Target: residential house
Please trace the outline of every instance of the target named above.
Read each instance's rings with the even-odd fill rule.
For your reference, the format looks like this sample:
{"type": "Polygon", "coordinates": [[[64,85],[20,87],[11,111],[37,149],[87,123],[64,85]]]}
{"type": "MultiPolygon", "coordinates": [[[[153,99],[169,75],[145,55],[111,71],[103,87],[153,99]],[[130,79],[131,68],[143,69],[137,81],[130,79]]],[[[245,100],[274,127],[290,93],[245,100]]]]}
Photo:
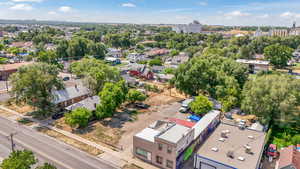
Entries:
{"type": "Polygon", "coordinates": [[[82,100],[82,101],[75,103],[65,108],[67,110],[71,111],[77,108],[81,108],[79,107],[85,108],[91,111],[97,110],[96,109],[97,105],[100,103],[100,99],[99,96],[94,96],[90,97],[86,97],[88,98],[82,100]]]}
{"type": "Polygon", "coordinates": [[[121,64],[121,60],[119,58],[111,57],[105,57],[105,61],[108,63],[112,64],[113,65],[121,64]]]}
{"type": "Polygon", "coordinates": [[[64,108],[79,102],[89,97],[90,92],[89,89],[81,85],[77,85],[73,86],[67,87],[64,89],[60,90],[56,90],[51,93],[54,95],[54,98],[52,102],[60,108],[64,108]]]}
{"type": "Polygon", "coordinates": [[[162,73],[165,68],[164,66],[152,66],[151,68],[152,72],[157,73],[162,73]]]}
{"type": "Polygon", "coordinates": [[[255,60],[239,59],[237,59],[236,62],[244,64],[249,66],[250,72],[251,73],[257,73],[259,71],[268,71],[269,69],[270,63],[269,61],[255,60]]]}
{"type": "Polygon", "coordinates": [[[15,73],[20,67],[32,64],[34,62],[20,62],[22,63],[7,64],[1,65],[0,68],[0,80],[7,80],[11,74],[15,73]]]}
{"type": "Polygon", "coordinates": [[[182,52],[180,54],[172,57],[167,58],[165,62],[167,65],[178,65],[183,64],[189,61],[189,57],[186,53],[182,52]]]}
{"type": "Polygon", "coordinates": [[[291,146],[284,148],[280,150],[279,149],[280,156],[276,163],[276,165],[275,169],[300,169],[300,150],[297,150],[295,146],[291,146]]]}
{"type": "Polygon", "coordinates": [[[127,55],[127,59],[132,63],[136,63],[140,61],[145,61],[150,59],[145,57],[147,56],[137,53],[131,53],[127,55]]]}
{"type": "Polygon", "coordinates": [[[161,56],[166,55],[170,52],[169,51],[168,49],[153,49],[147,52],[146,53],[147,56],[150,57],[161,56]]]}
{"type": "Polygon", "coordinates": [[[254,130],[241,128],[237,126],[225,123],[221,123],[215,130],[206,140],[200,147],[194,157],[194,169],[245,169],[243,168],[252,169],[257,169],[261,168],[261,159],[263,154],[265,142],[266,134],[262,132],[254,130]]]}
{"type": "Polygon", "coordinates": [[[106,55],[109,57],[119,58],[122,57],[122,51],[120,49],[112,48],[108,48],[108,51],[106,55]]]}
{"type": "Polygon", "coordinates": [[[140,78],[144,78],[150,80],[148,79],[152,79],[154,78],[154,74],[153,73],[146,65],[140,64],[131,64],[130,70],[129,71],[129,75],[132,76],[136,76],[140,78]]]}
{"type": "Polygon", "coordinates": [[[134,87],[139,83],[136,78],[132,77],[127,74],[124,74],[120,76],[122,76],[122,77],[125,81],[128,86],[133,87],[134,87]]]}

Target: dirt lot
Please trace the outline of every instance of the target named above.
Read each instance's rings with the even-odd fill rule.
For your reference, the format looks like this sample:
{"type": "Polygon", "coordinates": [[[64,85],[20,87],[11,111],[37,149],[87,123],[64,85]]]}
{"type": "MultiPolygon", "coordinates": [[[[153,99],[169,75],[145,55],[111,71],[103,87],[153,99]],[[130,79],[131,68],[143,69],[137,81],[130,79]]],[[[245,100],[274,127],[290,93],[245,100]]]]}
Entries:
{"type": "Polygon", "coordinates": [[[48,135],[48,136],[53,137],[57,139],[75,147],[92,155],[97,156],[102,153],[104,152],[93,147],[83,143],[70,138],[50,129],[46,127],[38,127],[37,129],[38,131],[48,135]]]}
{"type": "Polygon", "coordinates": [[[34,110],[34,108],[30,106],[21,104],[18,105],[14,103],[9,103],[11,104],[5,104],[5,108],[6,106],[7,108],[15,111],[21,114],[25,115],[26,113],[33,112],[34,110]]]}

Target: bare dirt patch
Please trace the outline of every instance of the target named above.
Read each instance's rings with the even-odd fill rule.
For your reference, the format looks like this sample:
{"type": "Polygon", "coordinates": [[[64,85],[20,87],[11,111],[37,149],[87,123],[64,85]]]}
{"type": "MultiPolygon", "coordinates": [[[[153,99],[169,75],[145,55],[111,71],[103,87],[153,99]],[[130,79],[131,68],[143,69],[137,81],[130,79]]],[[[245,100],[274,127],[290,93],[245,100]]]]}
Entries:
{"type": "Polygon", "coordinates": [[[138,166],[135,164],[129,164],[125,165],[122,169],[143,169],[143,168],[138,166]]]}
{"type": "Polygon", "coordinates": [[[19,113],[24,115],[26,114],[34,111],[34,108],[28,105],[24,104],[9,103],[8,102],[5,106],[9,109],[13,110],[19,113]]]}
{"type": "Polygon", "coordinates": [[[5,117],[15,116],[14,115],[14,114],[10,112],[2,110],[1,108],[0,111],[0,116],[5,117]]]}
{"type": "Polygon", "coordinates": [[[168,104],[182,100],[181,98],[173,97],[166,94],[166,92],[165,92],[158,94],[159,93],[154,93],[150,94],[146,101],[143,103],[153,106],[158,106],[168,104]]]}
{"type": "Polygon", "coordinates": [[[104,152],[100,150],[95,148],[95,147],[88,145],[73,139],[66,136],[62,134],[50,129],[46,127],[38,127],[37,129],[38,131],[48,135],[49,136],[57,139],[75,147],[92,155],[97,156],[103,153],[104,152]]]}
{"type": "Polygon", "coordinates": [[[99,122],[95,122],[89,125],[87,128],[83,129],[73,129],[65,123],[65,121],[63,117],[55,122],[55,127],[59,128],[66,131],[70,132],[91,141],[104,146],[114,149],[118,149],[119,147],[117,146],[119,141],[121,138],[123,133],[121,129],[117,127],[113,127],[110,124],[111,121],[117,120],[119,119],[106,119],[105,121],[99,122]]]}

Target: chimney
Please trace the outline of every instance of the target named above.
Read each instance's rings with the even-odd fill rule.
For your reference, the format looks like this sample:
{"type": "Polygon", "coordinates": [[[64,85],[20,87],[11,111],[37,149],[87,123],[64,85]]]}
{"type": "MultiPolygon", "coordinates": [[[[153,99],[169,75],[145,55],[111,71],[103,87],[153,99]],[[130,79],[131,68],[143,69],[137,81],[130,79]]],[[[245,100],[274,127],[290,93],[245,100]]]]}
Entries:
{"type": "Polygon", "coordinates": [[[95,104],[94,102],[94,108],[98,107],[97,106],[96,102],[95,104]]]}
{"type": "Polygon", "coordinates": [[[75,85],[75,89],[78,90],[78,87],[76,83],[75,85]]]}

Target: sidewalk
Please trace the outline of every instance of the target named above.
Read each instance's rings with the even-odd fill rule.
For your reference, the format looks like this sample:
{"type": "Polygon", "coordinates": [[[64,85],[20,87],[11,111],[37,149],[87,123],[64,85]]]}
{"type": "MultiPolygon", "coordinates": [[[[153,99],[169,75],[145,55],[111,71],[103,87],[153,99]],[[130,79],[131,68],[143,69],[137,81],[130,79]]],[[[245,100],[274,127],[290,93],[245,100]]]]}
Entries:
{"type": "Polygon", "coordinates": [[[13,110],[7,108],[1,105],[0,104],[0,109],[7,111],[16,115],[14,119],[9,119],[12,120],[17,120],[17,117],[26,118],[30,119],[34,122],[38,123],[43,126],[46,127],[73,139],[81,142],[94,147],[104,152],[104,153],[98,156],[98,158],[99,158],[109,161],[120,167],[122,167],[126,164],[128,163],[132,163],[145,169],[157,169],[157,168],[149,164],[136,159],[134,159],[130,157],[122,155],[122,152],[118,152],[88,140],[83,138],[79,136],[63,130],[57,128],[49,124],[32,118],[33,117],[25,116],[13,110]],[[110,159],[115,159],[112,161],[110,161],[110,159]]]}

